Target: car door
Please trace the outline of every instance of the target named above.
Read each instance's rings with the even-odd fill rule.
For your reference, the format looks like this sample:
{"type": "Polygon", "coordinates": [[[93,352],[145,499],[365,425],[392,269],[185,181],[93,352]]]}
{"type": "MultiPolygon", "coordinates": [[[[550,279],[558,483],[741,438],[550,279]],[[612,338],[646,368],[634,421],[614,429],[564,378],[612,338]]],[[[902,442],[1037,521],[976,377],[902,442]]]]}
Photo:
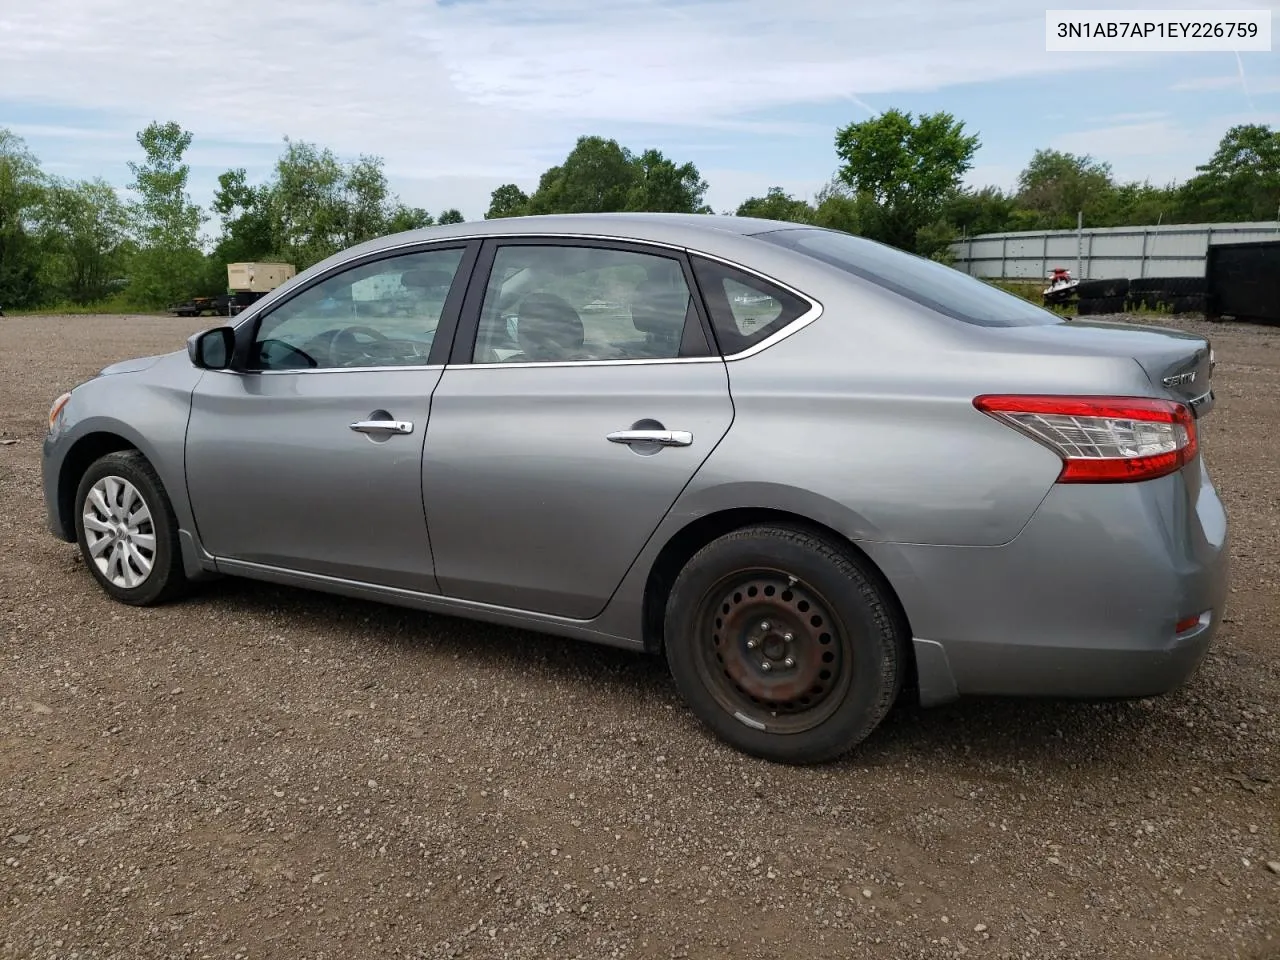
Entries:
{"type": "Polygon", "coordinates": [[[684,254],[663,247],[560,239],[485,241],[449,362],[434,395],[424,454],[423,493],[441,593],[455,598],[581,619],[599,614],[655,528],[729,427],[733,416],[725,364],[713,349],[684,254]]]}
{"type": "Polygon", "coordinates": [[[421,457],[433,390],[438,383],[476,247],[456,244],[369,259],[329,274],[250,322],[243,369],[206,372],[194,391],[186,448],[188,490],[202,544],[217,558],[420,591],[437,591],[421,498],[421,457]]]}

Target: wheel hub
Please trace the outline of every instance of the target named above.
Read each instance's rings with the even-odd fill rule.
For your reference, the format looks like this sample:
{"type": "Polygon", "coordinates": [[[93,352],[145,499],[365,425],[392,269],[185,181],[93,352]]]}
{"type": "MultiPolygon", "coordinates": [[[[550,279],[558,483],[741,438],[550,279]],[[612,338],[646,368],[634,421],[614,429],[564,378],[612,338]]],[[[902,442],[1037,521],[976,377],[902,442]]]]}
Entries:
{"type": "Polygon", "coordinates": [[[838,685],[844,665],[840,644],[836,641],[835,624],[819,597],[786,575],[761,575],[738,581],[724,590],[719,602],[711,611],[710,636],[714,661],[707,664],[731,698],[746,702],[745,706],[773,714],[808,714],[816,710],[838,685]]]}

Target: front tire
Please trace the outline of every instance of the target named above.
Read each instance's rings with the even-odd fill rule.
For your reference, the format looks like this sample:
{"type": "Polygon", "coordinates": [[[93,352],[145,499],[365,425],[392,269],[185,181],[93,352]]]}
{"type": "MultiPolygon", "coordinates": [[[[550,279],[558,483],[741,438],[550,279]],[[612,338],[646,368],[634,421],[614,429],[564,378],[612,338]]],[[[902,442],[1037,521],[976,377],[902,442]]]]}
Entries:
{"type": "Polygon", "coordinates": [[[679,691],[695,715],[723,740],[746,753],[777,762],[800,764],[831,761],[859,744],[876,728],[891,707],[902,686],[904,634],[881,585],[852,555],[834,542],[798,528],[770,525],[749,527],[726,535],[701,548],[678,575],[669,599],[665,618],[666,658],[679,691]]]}
{"type": "Polygon", "coordinates": [[[180,595],[188,586],[181,559],[176,518],[158,475],[143,455],[136,451],[119,451],[104,456],[90,466],[77,487],[75,519],[77,538],[85,564],[108,595],[120,602],[141,607],[162,603],[180,595]]]}

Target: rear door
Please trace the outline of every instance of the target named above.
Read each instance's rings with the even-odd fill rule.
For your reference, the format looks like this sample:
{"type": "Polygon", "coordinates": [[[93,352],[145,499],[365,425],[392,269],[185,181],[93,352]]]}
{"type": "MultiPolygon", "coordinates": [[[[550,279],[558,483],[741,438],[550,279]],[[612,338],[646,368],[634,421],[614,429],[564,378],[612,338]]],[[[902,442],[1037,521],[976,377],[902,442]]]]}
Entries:
{"type": "Polygon", "coordinates": [[[456,598],[580,619],[598,615],[665,514],[728,429],[733,417],[725,363],[713,350],[683,252],[659,247],[571,240],[486,240],[470,289],[451,359],[434,394],[424,453],[423,494],[441,593],[456,598]]]}

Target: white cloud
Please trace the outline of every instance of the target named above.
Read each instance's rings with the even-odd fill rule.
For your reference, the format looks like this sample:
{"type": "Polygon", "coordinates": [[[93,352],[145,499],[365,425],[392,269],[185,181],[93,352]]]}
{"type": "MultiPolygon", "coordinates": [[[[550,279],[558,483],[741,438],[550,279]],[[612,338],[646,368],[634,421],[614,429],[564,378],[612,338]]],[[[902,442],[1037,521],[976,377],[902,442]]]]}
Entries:
{"type": "MultiPolygon", "coordinates": [[[[92,118],[95,130],[44,130],[39,135],[66,145],[70,155],[99,158],[92,174],[137,155],[132,133],[152,119],[176,119],[196,135],[192,165],[279,154],[282,135],[322,143],[347,156],[370,152],[384,157],[405,199],[436,194],[436,183],[479,195],[502,181],[530,183],[584,132],[650,123],[655,134],[631,145],[665,145],[673,131],[702,136],[749,133],[776,142],[811,136],[815,127],[786,113],[815,104],[843,102],[869,114],[868,99],[985,81],[1013,80],[1135,62],[1137,55],[1045,53],[1043,9],[1019,0],[901,0],[897,4],[802,0],[307,0],[12,0],[0,8],[0,72],[5,102],[92,118]],[[96,130],[104,121],[122,137],[96,130]]],[[[705,171],[720,206],[731,176],[741,174],[743,188],[758,181],[726,157],[725,170],[705,171]]]]}
{"type": "MultiPolygon", "coordinates": [[[[1240,73],[1230,75],[1189,78],[1178,82],[1169,87],[1173,91],[1205,91],[1226,90],[1243,91],[1240,73]]],[[[1251,94],[1258,95],[1280,93],[1280,76],[1256,76],[1249,74],[1247,82],[1248,90],[1251,94]]]]}
{"type": "Polygon", "coordinates": [[[599,123],[648,123],[790,135],[804,132],[804,125],[758,124],[759,113],[796,105],[1066,70],[1099,60],[1044,52],[1042,14],[1019,0],[868,5],[818,0],[694,0],[678,5],[652,0],[479,0],[441,5],[435,0],[141,0],[45,0],[8,4],[0,16],[0,65],[7,101],[105,112],[125,125],[174,116],[203,138],[278,144],[283,133],[332,145],[344,153],[376,152],[427,177],[447,170],[502,179],[535,173],[580,130],[599,123]]]}
{"type": "Polygon", "coordinates": [[[1233,125],[1249,123],[1280,125],[1280,113],[1263,113],[1252,112],[1221,115],[1204,122],[1179,121],[1171,118],[1147,122],[1120,124],[1061,134],[1051,141],[1051,148],[1079,154],[1087,154],[1112,164],[1114,176],[1121,180],[1148,180],[1157,185],[1176,180],[1181,181],[1195,174],[1195,166],[1204,162],[1212,155],[1224,133],[1233,125]]]}

